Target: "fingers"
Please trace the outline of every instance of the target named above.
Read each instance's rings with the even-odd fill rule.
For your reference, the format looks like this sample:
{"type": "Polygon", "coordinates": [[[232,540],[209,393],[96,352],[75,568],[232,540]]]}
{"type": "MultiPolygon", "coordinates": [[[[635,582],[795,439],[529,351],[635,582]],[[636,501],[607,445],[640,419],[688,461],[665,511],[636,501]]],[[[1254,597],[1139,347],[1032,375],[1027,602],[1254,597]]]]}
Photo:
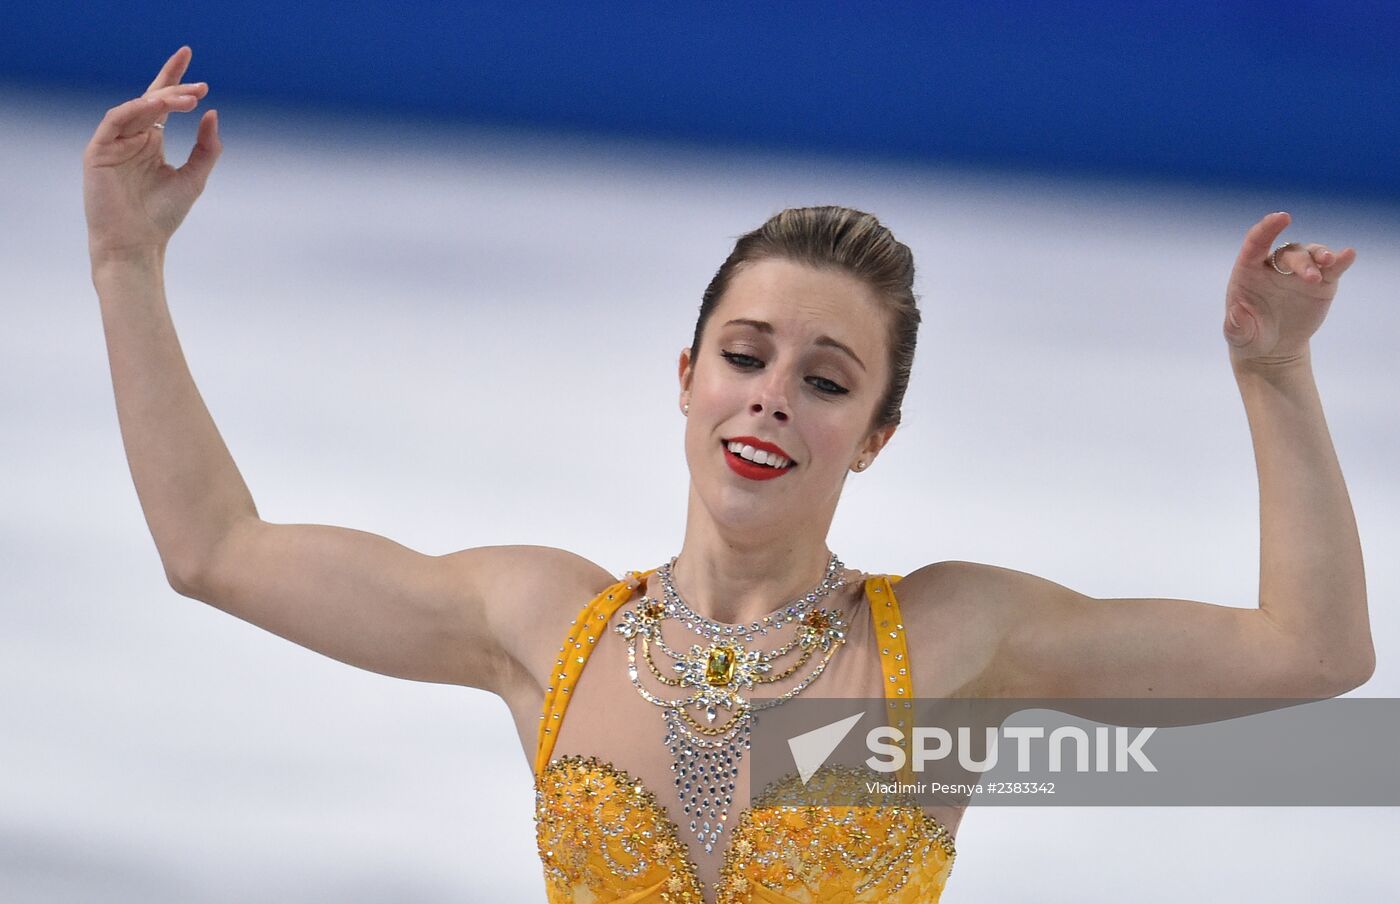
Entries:
{"type": "MultiPolygon", "coordinates": [[[[169,112],[176,111],[188,112],[194,106],[186,106],[186,97],[200,98],[208,94],[208,84],[201,82],[196,83],[180,84],[173,85],[147,92],[146,96],[169,97],[171,103],[175,105],[169,112]]],[[[156,121],[163,125],[167,119],[163,116],[156,121]]]]}
{"type": "MultiPolygon", "coordinates": [[[[169,58],[156,77],[148,87],[143,96],[149,96],[160,91],[165,90],[178,86],[186,71],[192,58],[192,49],[187,45],[183,45],[169,58]]],[[[162,118],[157,121],[162,124],[166,121],[162,118]]]]}
{"type": "Polygon", "coordinates": [[[1268,214],[1251,227],[1247,232],[1240,253],[1240,260],[1252,264],[1266,260],[1272,250],[1275,241],[1291,221],[1291,216],[1285,212],[1277,212],[1268,214]]]}
{"type": "Polygon", "coordinates": [[[1355,249],[1348,247],[1333,255],[1332,262],[1321,267],[1322,280],[1329,283],[1336,282],[1341,275],[1354,263],[1356,256],[1355,249]]]}
{"type": "Polygon", "coordinates": [[[1321,281],[1320,271],[1309,249],[1322,246],[1310,245],[1305,247],[1295,244],[1278,252],[1275,258],[1279,268],[1291,276],[1295,276],[1308,283],[1315,283],[1321,281]]]}
{"type": "Polygon", "coordinates": [[[1272,270],[1274,260],[1287,277],[1295,277],[1309,284],[1333,283],[1351,266],[1357,254],[1351,247],[1337,253],[1320,243],[1292,244],[1273,253],[1280,235],[1291,222],[1291,216],[1285,212],[1275,212],[1265,216],[1248,230],[1240,254],[1240,263],[1252,266],[1262,266],[1272,270]]]}
{"type": "Polygon", "coordinates": [[[202,189],[213,167],[222,151],[222,145],[218,133],[218,124],[217,111],[209,110],[201,117],[195,144],[185,164],[178,168],[180,172],[188,175],[202,189]]]}
{"type": "Polygon", "coordinates": [[[187,44],[179,48],[166,62],[156,77],[150,84],[146,92],[148,94],[158,89],[177,84],[183,77],[192,57],[192,50],[187,44]]]}
{"type": "Polygon", "coordinates": [[[191,95],[197,97],[202,97],[208,93],[208,84],[203,82],[194,83],[180,83],[151,91],[146,92],[142,97],[172,97],[182,95],[191,95]]]}
{"type": "Polygon", "coordinates": [[[1316,243],[1310,243],[1303,246],[1302,250],[1308,255],[1308,260],[1303,263],[1303,269],[1297,271],[1308,282],[1321,282],[1326,278],[1327,268],[1335,263],[1336,255],[1324,245],[1316,243]]]}
{"type": "Polygon", "coordinates": [[[1355,260],[1356,255],[1354,249],[1348,248],[1340,252],[1332,252],[1327,246],[1316,243],[1312,243],[1302,246],[1294,246],[1279,252],[1277,258],[1280,268],[1287,270],[1307,283],[1335,282],[1355,260]]]}
{"type": "Polygon", "coordinates": [[[1310,243],[1303,246],[1304,249],[1309,255],[1313,264],[1320,268],[1330,265],[1335,257],[1334,253],[1324,245],[1316,243],[1310,243]]]}
{"type": "Polygon", "coordinates": [[[196,85],[177,85],[161,89],[149,95],[134,99],[110,109],[104,117],[94,135],[93,142],[98,143],[109,142],[131,137],[151,128],[156,122],[161,121],[171,112],[186,112],[195,108],[199,98],[207,93],[208,86],[200,83],[196,85]]]}
{"type": "Polygon", "coordinates": [[[130,137],[148,129],[166,113],[166,106],[158,95],[133,99],[110,109],[99,124],[93,138],[93,144],[111,143],[126,137],[130,137]]]}

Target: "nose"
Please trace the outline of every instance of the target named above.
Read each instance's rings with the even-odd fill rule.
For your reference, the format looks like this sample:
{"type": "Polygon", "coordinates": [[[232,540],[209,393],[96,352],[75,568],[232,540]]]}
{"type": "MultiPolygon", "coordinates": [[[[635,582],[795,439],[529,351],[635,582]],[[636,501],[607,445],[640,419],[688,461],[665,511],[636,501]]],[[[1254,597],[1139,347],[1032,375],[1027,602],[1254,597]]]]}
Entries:
{"type": "Polygon", "coordinates": [[[757,395],[751,403],[751,412],[757,415],[769,413],[778,421],[786,421],[789,417],[788,411],[789,405],[786,399],[786,377],[781,373],[779,368],[773,367],[770,372],[767,379],[759,382],[756,387],[757,395]]]}

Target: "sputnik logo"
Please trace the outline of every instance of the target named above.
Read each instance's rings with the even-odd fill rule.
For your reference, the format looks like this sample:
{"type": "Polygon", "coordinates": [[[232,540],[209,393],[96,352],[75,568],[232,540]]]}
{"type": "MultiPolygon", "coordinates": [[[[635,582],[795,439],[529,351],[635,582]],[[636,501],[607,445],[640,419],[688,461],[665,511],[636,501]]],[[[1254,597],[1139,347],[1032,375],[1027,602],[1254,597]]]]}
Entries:
{"type": "Polygon", "coordinates": [[[838,721],[831,723],[789,739],[788,744],[800,778],[804,786],[825,762],[830,755],[863,716],[863,711],[838,721]]]}

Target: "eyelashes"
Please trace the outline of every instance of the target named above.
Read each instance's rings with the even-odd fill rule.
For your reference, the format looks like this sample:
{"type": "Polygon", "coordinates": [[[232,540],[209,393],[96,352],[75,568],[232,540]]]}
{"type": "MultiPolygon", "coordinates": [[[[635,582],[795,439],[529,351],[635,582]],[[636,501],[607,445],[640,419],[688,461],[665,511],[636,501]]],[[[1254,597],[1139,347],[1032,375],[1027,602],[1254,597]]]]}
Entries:
{"type": "MultiPolygon", "coordinates": [[[[733,366],[741,370],[762,369],[763,363],[753,356],[740,353],[721,351],[721,355],[733,366]]],[[[847,394],[849,390],[826,378],[820,377],[808,377],[814,388],[823,393],[833,396],[847,394]]]]}
{"type": "Polygon", "coordinates": [[[744,354],[721,351],[721,355],[732,365],[741,370],[758,369],[762,367],[762,363],[755,358],[744,354]]]}

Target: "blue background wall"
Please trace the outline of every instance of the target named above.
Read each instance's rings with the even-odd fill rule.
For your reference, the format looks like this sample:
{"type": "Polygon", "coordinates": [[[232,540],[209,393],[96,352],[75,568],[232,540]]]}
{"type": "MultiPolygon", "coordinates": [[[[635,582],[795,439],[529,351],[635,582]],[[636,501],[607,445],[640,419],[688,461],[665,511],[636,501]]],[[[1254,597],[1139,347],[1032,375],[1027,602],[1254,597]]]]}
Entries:
{"type": "Polygon", "coordinates": [[[274,3],[257,0],[239,3],[10,4],[0,29],[0,83],[143,90],[158,62],[184,42],[196,50],[190,78],[213,84],[210,105],[238,97],[342,110],[721,144],[1076,173],[1095,173],[1400,198],[1394,148],[1400,132],[1400,4],[1384,0],[1139,4],[1092,2],[787,3],[607,4],[274,3]]]}

